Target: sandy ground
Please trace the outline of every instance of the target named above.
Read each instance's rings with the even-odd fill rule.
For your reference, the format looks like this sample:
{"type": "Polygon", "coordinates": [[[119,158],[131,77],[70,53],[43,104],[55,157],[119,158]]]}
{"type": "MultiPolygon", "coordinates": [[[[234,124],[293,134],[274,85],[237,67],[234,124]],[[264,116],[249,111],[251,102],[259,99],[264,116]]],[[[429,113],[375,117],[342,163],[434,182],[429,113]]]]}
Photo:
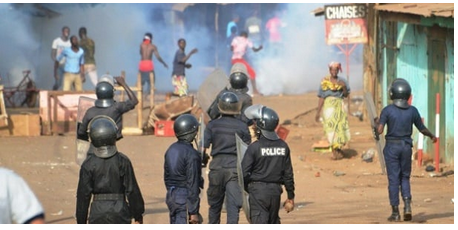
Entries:
{"type": "MultiPolygon", "coordinates": [[[[373,162],[368,163],[361,160],[362,154],[375,146],[368,121],[361,121],[353,115],[349,117],[352,138],[347,149],[345,149],[346,157],[338,161],[331,161],[329,152],[312,150],[312,144],[324,138],[321,124],[314,122],[317,99],[314,92],[309,94],[254,97],[254,103],[260,103],[273,108],[280,114],[281,122],[290,131],[286,141],[291,148],[296,188],[295,210],[288,214],[282,209],[279,213],[283,224],[390,224],[386,219],[391,211],[388,198],[386,175],[382,175],[378,156],[374,156],[373,162]]],[[[55,136],[27,137],[0,137],[0,165],[14,170],[25,178],[35,192],[45,208],[47,224],[74,224],[76,186],[78,182],[79,168],[74,159],[75,135],[71,133],[65,135],[55,136]]],[[[130,157],[145,201],[146,208],[144,224],[168,224],[168,212],[165,202],[165,189],[163,181],[163,155],[175,138],[150,135],[127,136],[119,142],[118,149],[130,157]]],[[[396,224],[454,224],[454,175],[433,178],[430,173],[425,171],[425,166],[418,166],[414,162],[411,181],[413,198],[413,220],[409,222],[401,222],[396,224]]],[[[206,221],[208,213],[208,207],[206,199],[206,189],[202,191],[201,212],[206,221]]],[[[452,165],[440,165],[443,172],[454,170],[452,165]]],[[[247,224],[244,213],[240,212],[240,223],[247,224]]],[[[222,213],[222,223],[225,223],[226,214],[222,213]]],[[[352,112],[356,111],[357,106],[352,105],[352,112]]],[[[126,118],[126,122],[136,122],[134,118],[130,121],[126,118]]],[[[130,116],[135,117],[134,111],[130,116]]]]}

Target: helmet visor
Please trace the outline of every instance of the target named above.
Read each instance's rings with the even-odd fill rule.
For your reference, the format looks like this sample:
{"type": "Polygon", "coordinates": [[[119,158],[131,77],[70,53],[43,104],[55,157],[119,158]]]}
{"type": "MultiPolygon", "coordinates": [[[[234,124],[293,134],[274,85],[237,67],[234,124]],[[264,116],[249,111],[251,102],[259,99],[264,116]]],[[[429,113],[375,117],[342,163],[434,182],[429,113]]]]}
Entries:
{"type": "Polygon", "coordinates": [[[249,119],[258,119],[262,118],[262,109],[264,106],[260,104],[254,104],[256,105],[252,105],[246,108],[244,112],[245,116],[249,119]]]}

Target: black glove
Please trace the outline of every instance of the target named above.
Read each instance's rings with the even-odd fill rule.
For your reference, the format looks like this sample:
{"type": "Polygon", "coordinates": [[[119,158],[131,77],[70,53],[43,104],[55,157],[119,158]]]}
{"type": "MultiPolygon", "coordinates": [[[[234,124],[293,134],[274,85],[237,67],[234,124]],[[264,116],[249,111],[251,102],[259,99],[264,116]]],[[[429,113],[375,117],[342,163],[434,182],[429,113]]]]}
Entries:
{"type": "Polygon", "coordinates": [[[210,158],[208,154],[207,153],[203,153],[202,166],[203,167],[205,168],[207,165],[210,158]]]}
{"type": "Polygon", "coordinates": [[[217,118],[221,115],[219,110],[218,108],[217,101],[219,100],[214,100],[210,106],[207,110],[207,114],[208,114],[211,120],[213,120],[217,118]]]}
{"type": "Polygon", "coordinates": [[[199,188],[203,189],[204,187],[204,179],[202,176],[199,181],[199,188]]]}
{"type": "Polygon", "coordinates": [[[248,194],[248,186],[250,182],[248,178],[244,178],[244,189],[248,194]]]}
{"type": "Polygon", "coordinates": [[[379,139],[379,134],[377,128],[378,127],[373,127],[372,132],[373,130],[373,135],[375,140],[379,141],[380,137],[379,139]]]}

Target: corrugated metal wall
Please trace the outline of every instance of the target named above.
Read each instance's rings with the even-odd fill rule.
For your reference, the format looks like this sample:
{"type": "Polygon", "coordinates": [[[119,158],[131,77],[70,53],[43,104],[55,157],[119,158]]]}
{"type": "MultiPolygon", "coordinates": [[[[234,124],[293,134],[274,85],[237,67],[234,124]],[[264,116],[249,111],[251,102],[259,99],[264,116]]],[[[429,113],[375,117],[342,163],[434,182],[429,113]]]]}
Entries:
{"type": "MultiPolygon", "coordinates": [[[[441,94],[441,112],[440,137],[441,141],[440,148],[440,153],[441,161],[445,163],[453,164],[454,154],[454,126],[446,124],[454,124],[454,52],[453,29],[438,28],[434,28],[400,22],[387,21],[383,21],[381,31],[381,58],[378,62],[382,68],[381,73],[384,79],[381,81],[382,95],[382,104],[385,106],[390,103],[388,92],[388,86],[394,78],[404,78],[409,81],[412,87],[413,99],[413,105],[418,108],[421,115],[424,119],[427,127],[431,132],[435,133],[435,100],[437,91],[441,94]],[[438,31],[442,32],[447,31],[447,35],[445,39],[438,37],[438,31]]],[[[424,149],[430,156],[434,156],[434,146],[427,137],[425,142],[424,149]]],[[[418,137],[418,131],[415,129],[412,139],[417,143],[418,137]]]]}
{"type": "Polygon", "coordinates": [[[445,126],[445,157],[449,163],[453,164],[454,160],[454,29],[448,29],[446,39],[446,64],[445,97],[446,101],[445,102],[445,114],[446,124],[452,124],[445,126]]]}
{"type": "MultiPolygon", "coordinates": [[[[439,146],[439,151],[442,161],[444,161],[445,149],[445,111],[445,70],[446,66],[445,61],[445,57],[446,53],[445,48],[446,41],[445,43],[446,34],[444,29],[437,26],[428,27],[428,93],[429,118],[436,117],[436,106],[440,104],[439,124],[437,124],[436,119],[429,119],[426,125],[436,136],[440,137],[439,146]],[[440,100],[437,104],[436,97],[438,93],[440,96],[440,100]]],[[[435,148],[431,144],[426,150],[431,153],[435,153],[435,148]]]]}
{"type": "MultiPolygon", "coordinates": [[[[421,27],[405,23],[398,23],[398,40],[399,54],[397,60],[397,77],[406,79],[412,87],[412,103],[418,110],[421,116],[423,117],[426,125],[429,118],[428,115],[428,102],[427,97],[428,85],[424,83],[428,81],[428,69],[426,68],[428,63],[427,48],[427,38],[421,27]]],[[[418,129],[413,129],[413,133],[412,137],[415,143],[418,141],[418,129]]],[[[424,142],[424,149],[426,149],[429,144],[428,142],[424,142]]]]}

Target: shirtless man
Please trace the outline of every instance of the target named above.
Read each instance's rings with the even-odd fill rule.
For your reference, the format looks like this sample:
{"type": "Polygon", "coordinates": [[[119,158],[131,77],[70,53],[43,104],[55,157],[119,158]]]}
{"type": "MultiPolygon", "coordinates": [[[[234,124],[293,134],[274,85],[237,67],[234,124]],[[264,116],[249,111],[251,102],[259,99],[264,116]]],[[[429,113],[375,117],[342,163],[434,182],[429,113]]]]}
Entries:
{"type": "Polygon", "coordinates": [[[151,43],[153,37],[151,33],[146,33],[144,36],[143,41],[140,46],[140,50],[141,60],[139,64],[139,69],[141,77],[142,90],[146,83],[147,90],[145,96],[149,94],[150,98],[150,107],[154,106],[154,85],[155,81],[154,74],[154,67],[152,59],[152,55],[154,54],[160,63],[161,62],[168,70],[168,65],[164,62],[159,53],[157,46],[151,43]]]}

